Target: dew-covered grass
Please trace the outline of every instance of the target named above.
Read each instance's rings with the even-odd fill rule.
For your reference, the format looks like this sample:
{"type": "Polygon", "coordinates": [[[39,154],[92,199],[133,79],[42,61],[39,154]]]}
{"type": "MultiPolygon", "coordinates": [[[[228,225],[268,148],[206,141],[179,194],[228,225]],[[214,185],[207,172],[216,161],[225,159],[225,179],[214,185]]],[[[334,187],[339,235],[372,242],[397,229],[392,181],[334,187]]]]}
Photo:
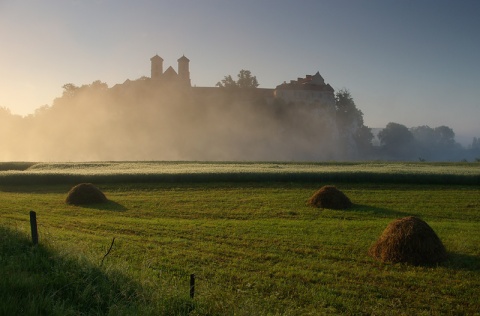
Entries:
{"type": "MultiPolygon", "coordinates": [[[[271,182],[265,181],[255,182],[178,182],[120,183],[107,181],[97,185],[109,199],[109,203],[78,207],[63,203],[71,184],[0,184],[0,223],[2,230],[0,261],[1,292],[4,314],[101,315],[255,315],[439,315],[444,314],[473,315],[480,310],[480,212],[480,185],[319,182],[271,182]],[[399,264],[382,264],[369,257],[367,251],[391,220],[410,215],[419,216],[431,226],[447,248],[449,259],[437,266],[417,267],[399,264]],[[349,210],[318,209],[305,205],[308,198],[323,184],[334,184],[356,204],[349,210]],[[29,239],[29,210],[37,211],[41,246],[31,246],[29,239]],[[189,298],[189,276],[196,274],[195,299],[189,298]],[[109,256],[104,257],[114,237],[115,241],[109,256]]],[[[177,163],[178,168],[189,163],[177,163]]],[[[229,163],[217,168],[228,168],[229,163]]],[[[158,167],[163,163],[152,163],[158,167]]]]}
{"type": "Polygon", "coordinates": [[[256,162],[160,162],[94,162],[72,163],[36,163],[16,165],[10,169],[11,163],[0,163],[0,182],[7,184],[20,184],[25,183],[50,184],[88,182],[104,183],[139,182],[252,182],[268,182],[273,181],[292,182],[323,182],[330,181],[348,183],[356,182],[389,183],[459,184],[480,184],[480,163],[408,163],[360,162],[340,163],[334,162],[312,163],[256,162]]]}

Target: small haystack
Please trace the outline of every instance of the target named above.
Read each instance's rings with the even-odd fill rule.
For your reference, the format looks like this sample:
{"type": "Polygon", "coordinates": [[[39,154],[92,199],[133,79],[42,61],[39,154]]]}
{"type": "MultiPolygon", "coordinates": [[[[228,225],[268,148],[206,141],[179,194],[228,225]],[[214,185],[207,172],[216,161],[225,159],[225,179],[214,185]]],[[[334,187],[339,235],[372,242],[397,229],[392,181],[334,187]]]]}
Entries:
{"type": "Polygon", "coordinates": [[[82,183],[75,186],[69,191],[66,199],[66,203],[69,204],[78,205],[100,203],[108,201],[106,197],[97,187],[90,183],[82,183]]]}
{"type": "Polygon", "coordinates": [[[413,265],[434,264],[444,260],[447,256],[446,249],[439,238],[430,226],[422,220],[416,217],[411,216],[395,220],[390,223],[376,242],[369,250],[369,254],[373,257],[382,262],[399,263],[399,262],[413,264],[413,265]]]}
{"type": "Polygon", "coordinates": [[[340,209],[345,209],[351,207],[352,203],[348,197],[334,186],[328,186],[324,186],[314,193],[314,195],[309,199],[308,204],[317,207],[322,208],[335,209],[339,210],[340,209]]]}

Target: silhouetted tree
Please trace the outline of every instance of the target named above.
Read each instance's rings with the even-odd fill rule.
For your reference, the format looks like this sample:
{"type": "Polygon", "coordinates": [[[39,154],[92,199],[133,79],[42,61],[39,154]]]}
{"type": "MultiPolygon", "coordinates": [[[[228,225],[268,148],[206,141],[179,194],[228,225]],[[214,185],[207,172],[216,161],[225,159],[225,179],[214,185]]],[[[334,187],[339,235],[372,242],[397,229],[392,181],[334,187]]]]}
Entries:
{"type": "Polygon", "coordinates": [[[436,134],[434,129],[428,126],[424,125],[422,126],[414,127],[410,129],[411,132],[415,139],[420,145],[425,146],[432,146],[432,145],[437,143],[436,134]]]}
{"type": "Polygon", "coordinates": [[[225,76],[220,82],[217,82],[216,86],[223,88],[233,88],[237,87],[237,83],[236,82],[231,76],[232,75],[227,75],[229,76],[225,76]]]}
{"type": "Polygon", "coordinates": [[[80,89],[79,87],[71,83],[68,83],[62,86],[62,87],[64,90],[62,96],[67,98],[75,96],[76,92],[80,89]]]}
{"type": "Polygon", "coordinates": [[[400,159],[411,158],[411,151],[414,139],[413,135],[407,127],[401,124],[390,122],[385,128],[379,132],[378,137],[380,141],[382,147],[386,153],[392,156],[392,158],[400,159]]]}
{"type": "Polygon", "coordinates": [[[0,118],[10,117],[12,115],[10,109],[9,109],[5,107],[0,107],[0,118]]]}
{"type": "Polygon", "coordinates": [[[371,129],[364,125],[363,115],[362,111],[357,108],[353,99],[349,91],[345,89],[337,91],[335,97],[336,121],[341,143],[345,146],[345,153],[349,156],[355,156],[359,154],[363,156],[369,153],[371,149],[373,136],[371,129]]]}
{"type": "Polygon", "coordinates": [[[241,70],[239,74],[238,75],[237,85],[241,88],[257,88],[259,85],[256,76],[252,76],[251,72],[248,70],[241,70]]]}
{"type": "Polygon", "coordinates": [[[256,76],[252,76],[251,72],[248,70],[244,70],[242,69],[237,76],[238,77],[237,81],[233,80],[233,78],[229,75],[224,77],[221,81],[216,84],[216,86],[223,88],[257,88],[259,85],[256,76]]]}
{"type": "Polygon", "coordinates": [[[472,141],[472,144],[468,147],[471,149],[480,150],[480,138],[474,137],[472,141]]]}
{"type": "Polygon", "coordinates": [[[435,128],[431,128],[428,126],[420,126],[418,127],[414,127],[410,129],[415,140],[415,145],[417,153],[420,157],[430,160],[449,160],[456,159],[455,155],[460,154],[459,151],[463,150],[460,144],[455,142],[455,134],[452,129],[446,126],[440,126],[435,128]]]}
{"type": "MultiPolygon", "coordinates": [[[[100,81],[101,80],[97,80],[93,82],[90,85],[86,86],[91,89],[98,90],[102,90],[104,91],[108,89],[108,84],[105,83],[100,81]]],[[[82,88],[84,87],[83,85],[82,88]]]]}
{"type": "Polygon", "coordinates": [[[438,145],[446,147],[450,147],[454,145],[455,145],[455,135],[454,131],[450,128],[446,126],[439,126],[434,129],[436,136],[438,145]]]}

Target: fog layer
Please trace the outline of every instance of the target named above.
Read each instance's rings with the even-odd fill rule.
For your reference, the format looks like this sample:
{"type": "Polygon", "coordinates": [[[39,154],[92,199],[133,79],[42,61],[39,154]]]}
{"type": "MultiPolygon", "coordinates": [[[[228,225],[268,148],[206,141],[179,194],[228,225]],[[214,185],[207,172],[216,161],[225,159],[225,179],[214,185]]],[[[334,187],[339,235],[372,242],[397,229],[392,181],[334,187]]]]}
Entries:
{"type": "Polygon", "coordinates": [[[100,82],[80,87],[65,84],[63,96],[55,100],[51,107],[42,107],[33,115],[23,118],[19,117],[2,119],[0,111],[2,149],[0,159],[4,161],[22,160],[27,161],[84,161],[107,160],[256,160],[294,161],[338,159],[340,154],[337,149],[337,137],[334,107],[315,108],[289,105],[277,100],[268,102],[255,90],[236,90],[220,88],[194,88],[165,84],[159,85],[146,78],[110,88],[100,82]]]}

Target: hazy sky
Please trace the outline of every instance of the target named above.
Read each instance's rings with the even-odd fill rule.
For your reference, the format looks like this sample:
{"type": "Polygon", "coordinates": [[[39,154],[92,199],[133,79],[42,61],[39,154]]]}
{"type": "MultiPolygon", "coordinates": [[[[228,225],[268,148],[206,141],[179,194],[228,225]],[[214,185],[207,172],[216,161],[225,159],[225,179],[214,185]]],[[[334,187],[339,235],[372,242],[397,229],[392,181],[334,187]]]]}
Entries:
{"type": "Polygon", "coordinates": [[[177,70],[177,59],[183,55],[189,57],[192,86],[213,86],[227,74],[234,76],[242,69],[248,69],[256,76],[262,88],[272,88],[283,82],[319,72],[336,90],[347,88],[364,114],[366,126],[383,127],[389,122],[397,122],[409,127],[423,125],[433,127],[444,125],[452,127],[457,135],[480,136],[480,1],[412,0],[314,0],[310,1],[254,0],[231,1],[223,0],[194,0],[190,1],[136,0],[0,0],[0,106],[9,108],[13,113],[25,115],[46,104],[51,105],[54,98],[60,96],[64,83],[88,84],[96,80],[106,82],[109,86],[150,75],[150,58],[157,53],[164,59],[164,69],[171,65],[177,70]]]}

